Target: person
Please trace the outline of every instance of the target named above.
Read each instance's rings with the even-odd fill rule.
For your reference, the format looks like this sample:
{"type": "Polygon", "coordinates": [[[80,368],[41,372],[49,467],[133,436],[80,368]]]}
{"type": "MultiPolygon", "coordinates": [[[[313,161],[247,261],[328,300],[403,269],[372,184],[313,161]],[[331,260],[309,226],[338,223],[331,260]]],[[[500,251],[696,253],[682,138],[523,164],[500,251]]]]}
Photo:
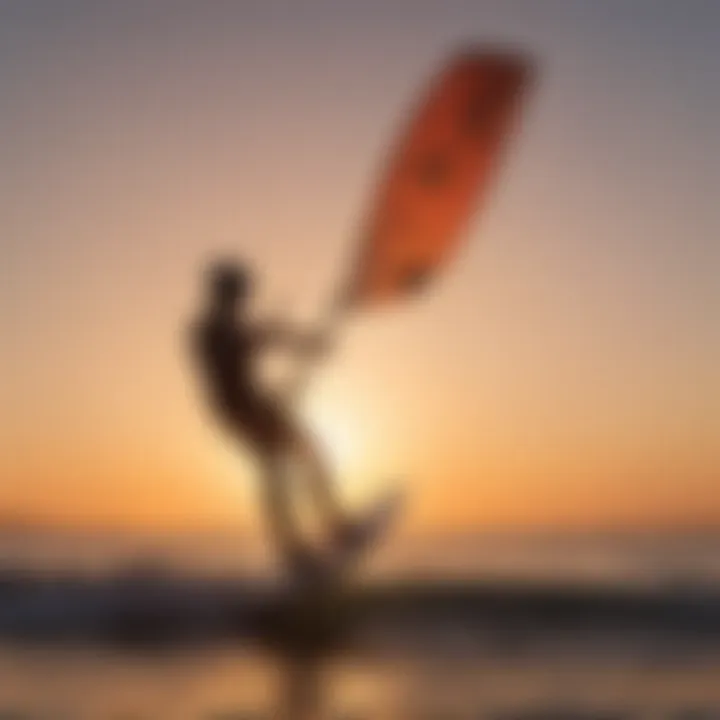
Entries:
{"type": "Polygon", "coordinates": [[[340,542],[353,535],[353,524],[344,514],[337,499],[330,474],[314,438],[279,395],[262,386],[257,375],[260,360],[269,349],[282,348],[299,356],[324,352],[327,344],[321,335],[299,331],[282,323],[259,323],[252,318],[249,309],[255,280],[248,265],[218,260],[209,267],[206,282],[206,306],[191,327],[192,349],[205,381],[206,393],[212,410],[231,435],[253,452],[260,463],[265,511],[273,538],[286,563],[295,571],[307,572],[319,569],[316,556],[302,537],[292,505],[291,484],[292,469],[303,469],[312,499],[331,535],[340,542]]]}

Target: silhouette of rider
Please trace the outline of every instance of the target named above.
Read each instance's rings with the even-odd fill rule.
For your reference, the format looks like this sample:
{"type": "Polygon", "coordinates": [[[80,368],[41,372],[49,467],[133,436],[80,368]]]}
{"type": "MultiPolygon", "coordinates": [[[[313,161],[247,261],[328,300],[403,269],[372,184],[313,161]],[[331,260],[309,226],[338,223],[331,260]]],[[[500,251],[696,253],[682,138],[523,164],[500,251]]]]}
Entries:
{"type": "Polygon", "coordinates": [[[209,268],[206,286],[207,304],[192,329],[193,350],[202,372],[210,405],[218,417],[234,437],[251,449],[260,462],[263,476],[262,491],[270,529],[279,550],[292,569],[299,570],[311,569],[316,565],[311,552],[301,535],[291,508],[290,469],[302,467],[314,502],[332,534],[340,540],[351,533],[351,525],[342,512],[333,491],[330,475],[313,438],[277,395],[262,387],[257,378],[258,359],[269,349],[282,348],[298,355],[324,352],[326,343],[318,334],[302,333],[282,323],[259,323],[250,316],[249,305],[253,290],[253,278],[250,269],[242,263],[216,262],[209,268]]]}

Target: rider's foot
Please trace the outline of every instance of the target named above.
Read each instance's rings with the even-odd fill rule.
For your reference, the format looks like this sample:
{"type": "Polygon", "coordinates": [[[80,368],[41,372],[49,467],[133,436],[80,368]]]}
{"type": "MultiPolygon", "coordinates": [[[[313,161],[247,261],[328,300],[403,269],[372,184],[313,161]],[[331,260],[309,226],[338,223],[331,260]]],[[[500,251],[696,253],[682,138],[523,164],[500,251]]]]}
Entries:
{"type": "Polygon", "coordinates": [[[333,529],[333,538],[336,543],[344,547],[351,546],[360,540],[362,536],[362,526],[355,521],[347,518],[338,522],[333,529]]]}
{"type": "Polygon", "coordinates": [[[307,546],[298,546],[291,549],[288,553],[288,559],[291,570],[297,575],[301,577],[314,577],[320,575],[322,568],[320,560],[307,546]]]}

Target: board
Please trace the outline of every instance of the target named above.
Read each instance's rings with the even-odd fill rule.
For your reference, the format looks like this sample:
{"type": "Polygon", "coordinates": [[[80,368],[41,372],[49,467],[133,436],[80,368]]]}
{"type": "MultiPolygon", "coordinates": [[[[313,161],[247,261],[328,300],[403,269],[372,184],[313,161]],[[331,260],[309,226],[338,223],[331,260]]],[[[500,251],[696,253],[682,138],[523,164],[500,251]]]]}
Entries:
{"type": "Polygon", "coordinates": [[[339,576],[353,570],[356,566],[384,537],[391,528],[403,505],[403,494],[399,491],[395,490],[387,493],[371,505],[369,509],[362,513],[356,524],[356,532],[352,539],[341,544],[331,544],[322,559],[329,574],[339,576]]]}
{"type": "Polygon", "coordinates": [[[297,641],[302,644],[311,643],[307,636],[316,633],[334,635],[336,630],[328,631],[328,624],[339,615],[338,605],[360,564],[377,545],[384,540],[404,507],[404,494],[398,489],[386,492],[362,511],[355,515],[354,525],[355,531],[350,538],[340,543],[336,540],[329,540],[315,547],[312,566],[305,570],[297,568],[284,575],[279,588],[279,606],[286,617],[281,624],[282,630],[279,634],[283,642],[297,641]]]}
{"type": "Polygon", "coordinates": [[[363,511],[355,522],[355,531],[352,538],[341,543],[331,541],[320,553],[324,579],[331,581],[339,581],[346,577],[356,569],[358,565],[385,537],[392,527],[404,504],[404,498],[400,491],[394,490],[386,493],[363,511]]]}
{"type": "Polygon", "coordinates": [[[314,550],[314,567],[308,572],[293,573],[287,578],[290,582],[291,593],[323,591],[344,581],[376,545],[386,536],[404,505],[404,496],[398,489],[387,492],[355,517],[353,537],[340,543],[336,540],[329,540],[314,550]]]}

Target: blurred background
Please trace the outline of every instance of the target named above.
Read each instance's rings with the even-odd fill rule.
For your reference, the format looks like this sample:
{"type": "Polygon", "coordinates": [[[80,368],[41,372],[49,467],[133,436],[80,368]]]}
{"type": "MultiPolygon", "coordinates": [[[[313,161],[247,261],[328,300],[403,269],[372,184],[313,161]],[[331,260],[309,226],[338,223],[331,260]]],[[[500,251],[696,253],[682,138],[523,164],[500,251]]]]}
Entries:
{"type": "Polygon", "coordinates": [[[720,5],[711,2],[545,0],[410,2],[51,2],[10,0],[0,3],[0,335],[0,710],[78,716],[198,717],[242,709],[267,713],[279,703],[290,713],[312,707],[398,717],[424,707],[499,715],[561,708],[577,713],[689,713],[720,706],[720,441],[720,222],[713,196],[720,180],[716,135],[720,116],[720,5]],[[256,507],[255,466],[208,422],[187,357],[187,325],[200,303],[200,268],[217,252],[248,258],[261,270],[257,313],[312,323],[343,272],[386,154],[428,78],[459,41],[526,49],[538,60],[539,78],[491,201],[472,225],[468,243],[427,298],[354,318],[312,387],[302,411],[323,442],[348,504],[358,507],[399,476],[411,496],[400,526],[366,570],[347,652],[307,663],[314,682],[251,641],[279,598],[256,507]],[[294,697],[297,677],[316,697],[294,697]],[[161,644],[162,656],[135,652],[161,644]]]}

